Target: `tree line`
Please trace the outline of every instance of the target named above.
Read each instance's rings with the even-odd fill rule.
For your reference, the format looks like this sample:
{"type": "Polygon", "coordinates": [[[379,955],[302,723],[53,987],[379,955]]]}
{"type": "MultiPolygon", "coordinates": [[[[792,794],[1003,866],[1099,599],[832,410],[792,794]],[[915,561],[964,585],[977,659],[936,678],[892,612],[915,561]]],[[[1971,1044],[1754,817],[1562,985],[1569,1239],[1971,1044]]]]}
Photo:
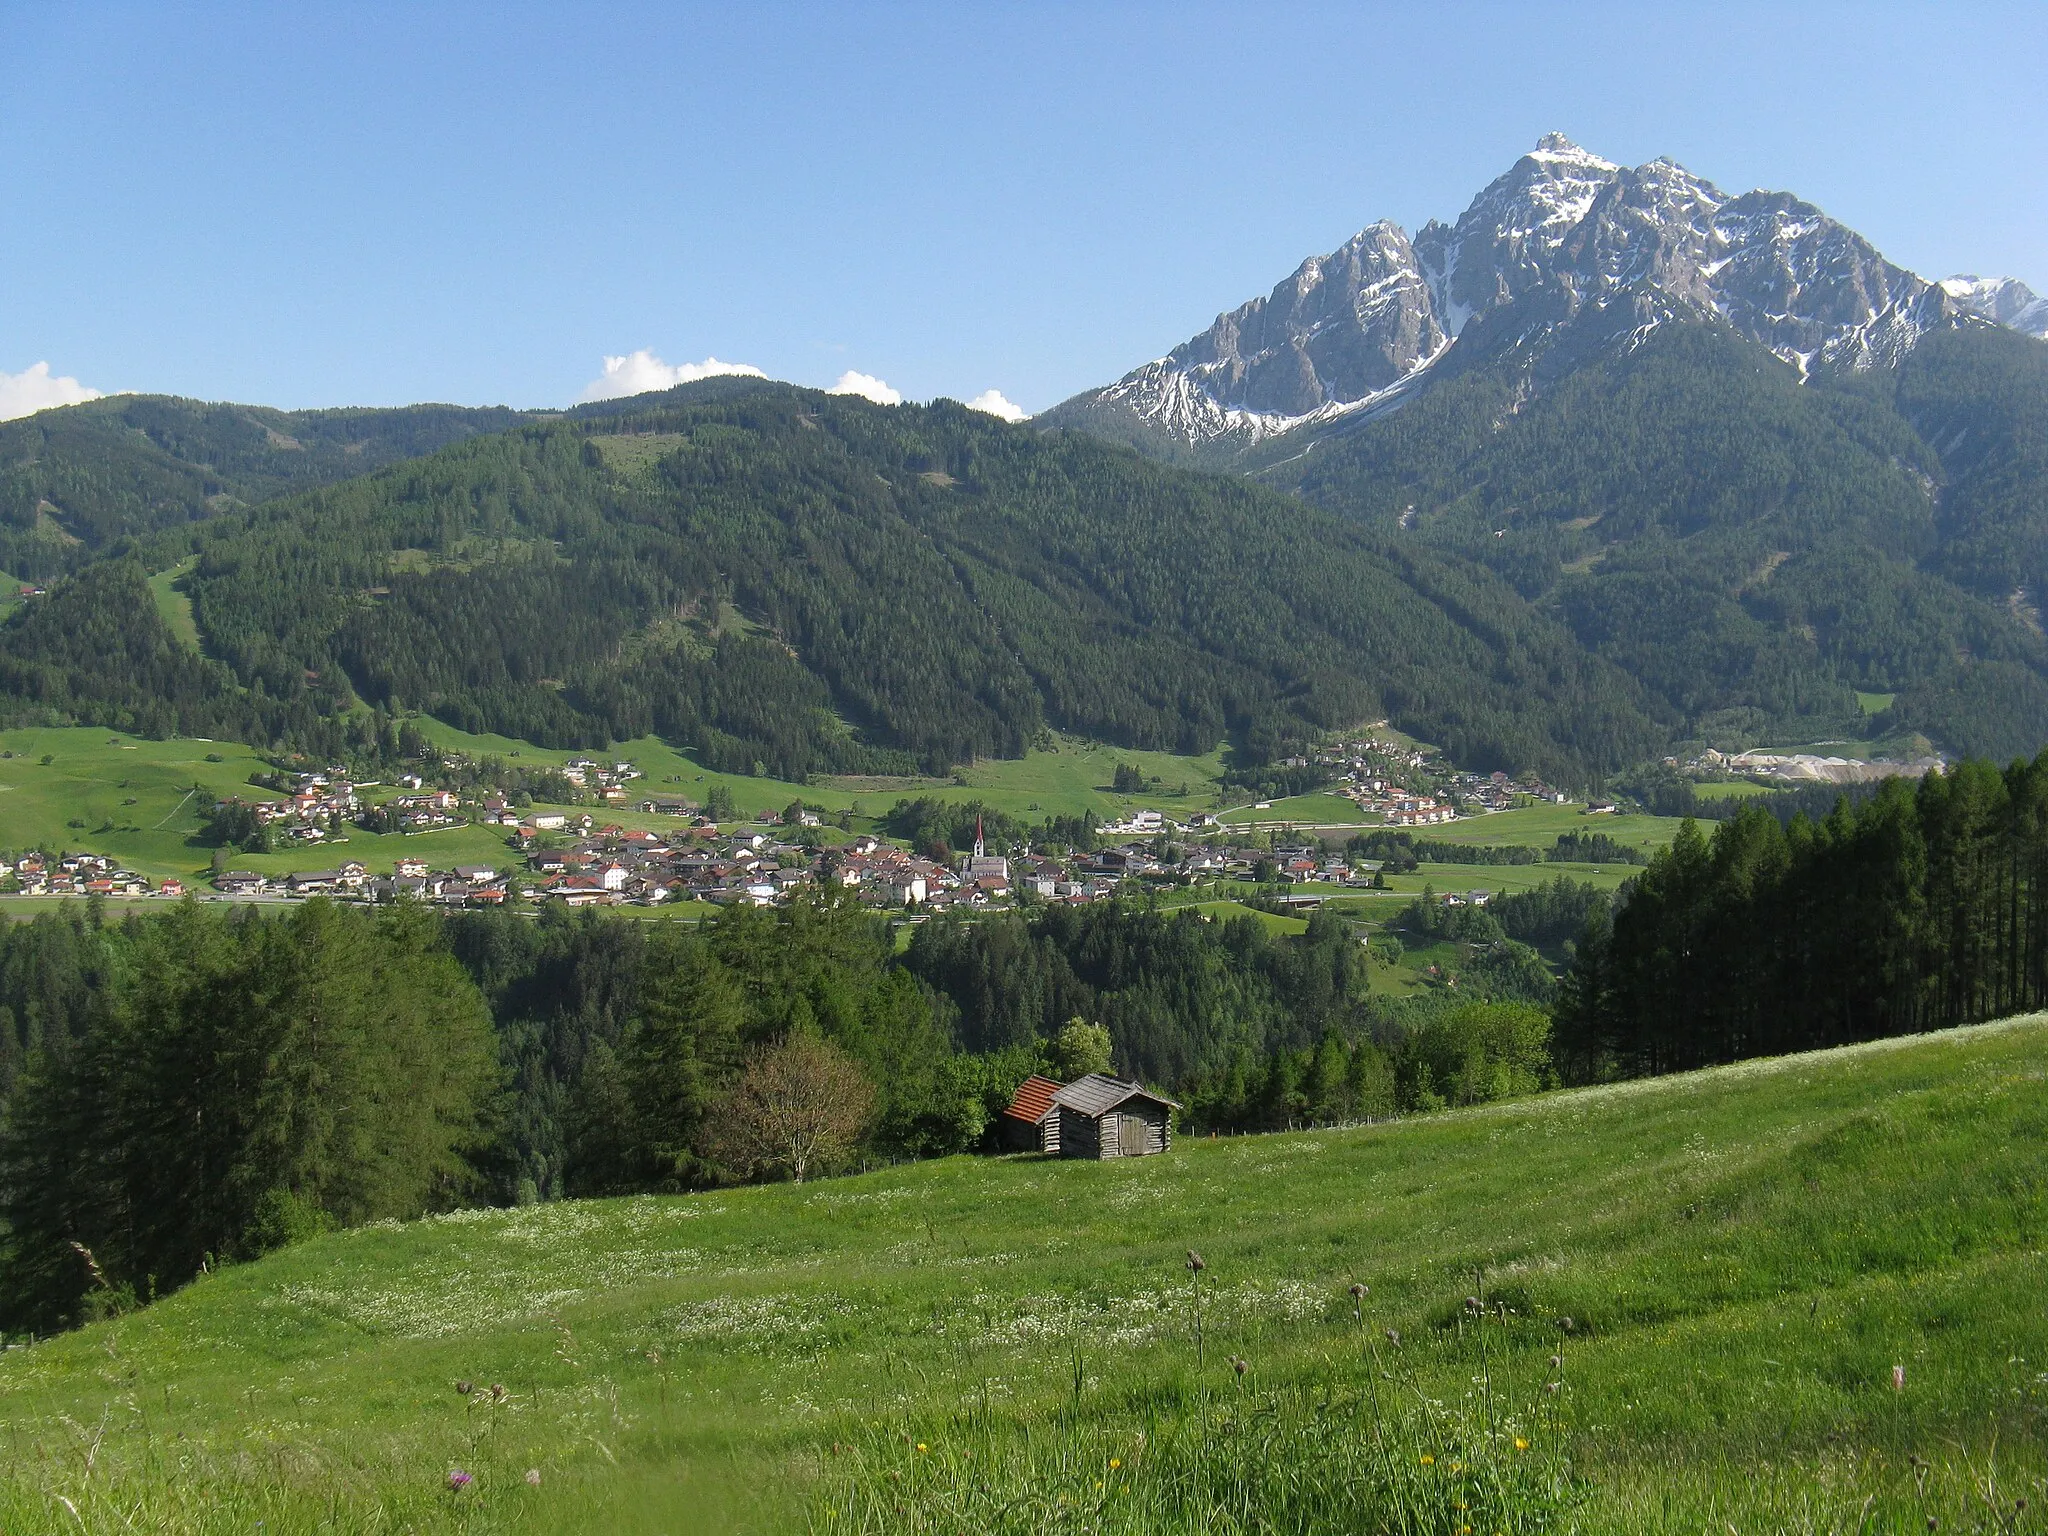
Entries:
{"type": "Polygon", "coordinates": [[[108,921],[96,900],[0,926],[0,1331],[44,1331],[149,1299],[200,1272],[332,1227],[465,1205],[693,1188],[975,1149],[1024,1075],[1109,1069],[1185,1095],[1199,1129],[1233,1129],[1399,1112],[1532,1085],[1543,1071],[1495,1068],[1506,1036],[1429,1033],[1436,1016],[1484,1000],[1482,989],[1394,1004],[1370,992],[1365,951],[1343,920],[1323,914],[1300,939],[1271,936],[1251,917],[1226,923],[1119,902],[923,923],[902,955],[886,920],[824,893],[781,910],[734,907],[702,925],[547,908],[534,920],[498,912],[435,913],[407,905],[374,911],[315,900],[282,915],[190,902],[167,912],[108,921]],[[1345,1054],[1345,1092],[1333,1097],[1304,1065],[1336,1040],[1345,1054]]]}
{"type": "Polygon", "coordinates": [[[1976,760],[1912,783],[1893,778],[1855,804],[1843,796],[1822,820],[1796,815],[1788,822],[1750,805],[1717,826],[1710,838],[1690,819],[1609,911],[1592,912],[1561,994],[1556,1018],[1559,1062],[1576,1079],[1653,1073],[1942,1028],[2048,1005],[2048,754],[2004,769],[1976,760]]]}

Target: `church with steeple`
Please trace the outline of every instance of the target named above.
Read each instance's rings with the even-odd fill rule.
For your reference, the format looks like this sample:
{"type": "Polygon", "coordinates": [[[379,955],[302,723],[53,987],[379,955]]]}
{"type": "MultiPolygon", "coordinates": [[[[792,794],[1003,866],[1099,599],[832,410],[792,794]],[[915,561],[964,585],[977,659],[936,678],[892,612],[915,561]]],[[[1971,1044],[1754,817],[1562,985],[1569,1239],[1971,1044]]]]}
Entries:
{"type": "Polygon", "coordinates": [[[970,882],[986,878],[1009,881],[1008,859],[998,856],[989,856],[986,850],[982,818],[978,816],[972,854],[968,862],[966,874],[970,882]]]}

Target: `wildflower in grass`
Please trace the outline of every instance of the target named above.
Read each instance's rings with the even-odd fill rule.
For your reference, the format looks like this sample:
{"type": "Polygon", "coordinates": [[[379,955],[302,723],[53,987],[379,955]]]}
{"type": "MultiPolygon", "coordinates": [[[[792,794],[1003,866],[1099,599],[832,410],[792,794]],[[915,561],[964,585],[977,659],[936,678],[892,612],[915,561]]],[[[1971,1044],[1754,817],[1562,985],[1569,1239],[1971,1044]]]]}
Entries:
{"type": "Polygon", "coordinates": [[[917,1452],[921,1453],[928,1453],[929,1447],[927,1443],[919,1441],[916,1445],[917,1452]]]}
{"type": "Polygon", "coordinates": [[[1526,1451],[1529,1447],[1529,1442],[1523,1437],[1517,1436],[1514,1440],[1513,1444],[1517,1451],[1526,1451]]]}
{"type": "Polygon", "coordinates": [[[1354,1282],[1349,1288],[1349,1293],[1355,1301],[1361,1301],[1368,1292],[1368,1287],[1361,1283],[1354,1282]]]}
{"type": "Polygon", "coordinates": [[[1122,1464],[1120,1458],[1111,1458],[1108,1464],[1111,1470],[1116,1470],[1121,1468],[1122,1464]]]}
{"type": "Polygon", "coordinates": [[[1891,1373],[1891,1380],[1894,1391],[1902,1391],[1905,1383],[1905,1369],[1903,1365],[1893,1365],[1891,1373]]]}
{"type": "Polygon", "coordinates": [[[525,1481],[529,1486],[536,1487],[541,1485],[542,1477],[539,1468],[529,1468],[525,1474],[525,1481]]]}
{"type": "Polygon", "coordinates": [[[466,1379],[456,1381],[455,1389],[460,1395],[469,1396],[474,1390],[473,1382],[466,1379]]]}
{"type": "Polygon", "coordinates": [[[1435,1464],[1435,1457],[1429,1453],[1422,1453],[1419,1459],[1421,1464],[1427,1466],[1435,1464]]]}
{"type": "Polygon", "coordinates": [[[459,1492],[470,1485],[474,1480],[472,1474],[459,1468],[450,1471],[447,1478],[447,1483],[451,1492],[459,1492]]]}
{"type": "Polygon", "coordinates": [[[1398,1348],[1401,1341],[1401,1337],[1397,1329],[1390,1327],[1385,1330],[1385,1336],[1391,1346],[1398,1348]]]}

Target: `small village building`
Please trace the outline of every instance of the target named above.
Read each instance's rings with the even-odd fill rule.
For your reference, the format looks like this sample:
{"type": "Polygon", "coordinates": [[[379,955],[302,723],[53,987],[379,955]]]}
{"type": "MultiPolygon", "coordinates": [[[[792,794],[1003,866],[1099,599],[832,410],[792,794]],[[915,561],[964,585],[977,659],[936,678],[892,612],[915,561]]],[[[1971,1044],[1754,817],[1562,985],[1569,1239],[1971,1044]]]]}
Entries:
{"type": "Polygon", "coordinates": [[[1056,1150],[1061,1157],[1102,1159],[1155,1154],[1171,1149],[1171,1117],[1178,1104],[1139,1085],[1103,1074],[1090,1074],[1059,1089],[1053,1096],[1058,1122],[1056,1150]]]}

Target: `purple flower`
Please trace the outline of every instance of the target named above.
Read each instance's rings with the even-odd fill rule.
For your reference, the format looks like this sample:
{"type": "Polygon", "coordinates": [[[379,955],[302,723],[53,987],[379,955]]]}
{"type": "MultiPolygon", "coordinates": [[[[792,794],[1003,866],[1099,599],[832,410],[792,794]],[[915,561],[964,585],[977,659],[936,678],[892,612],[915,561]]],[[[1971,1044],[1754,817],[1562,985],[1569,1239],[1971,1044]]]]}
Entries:
{"type": "Polygon", "coordinates": [[[466,1471],[458,1468],[448,1474],[447,1483],[451,1491],[458,1492],[472,1483],[473,1479],[472,1475],[466,1471]]]}

